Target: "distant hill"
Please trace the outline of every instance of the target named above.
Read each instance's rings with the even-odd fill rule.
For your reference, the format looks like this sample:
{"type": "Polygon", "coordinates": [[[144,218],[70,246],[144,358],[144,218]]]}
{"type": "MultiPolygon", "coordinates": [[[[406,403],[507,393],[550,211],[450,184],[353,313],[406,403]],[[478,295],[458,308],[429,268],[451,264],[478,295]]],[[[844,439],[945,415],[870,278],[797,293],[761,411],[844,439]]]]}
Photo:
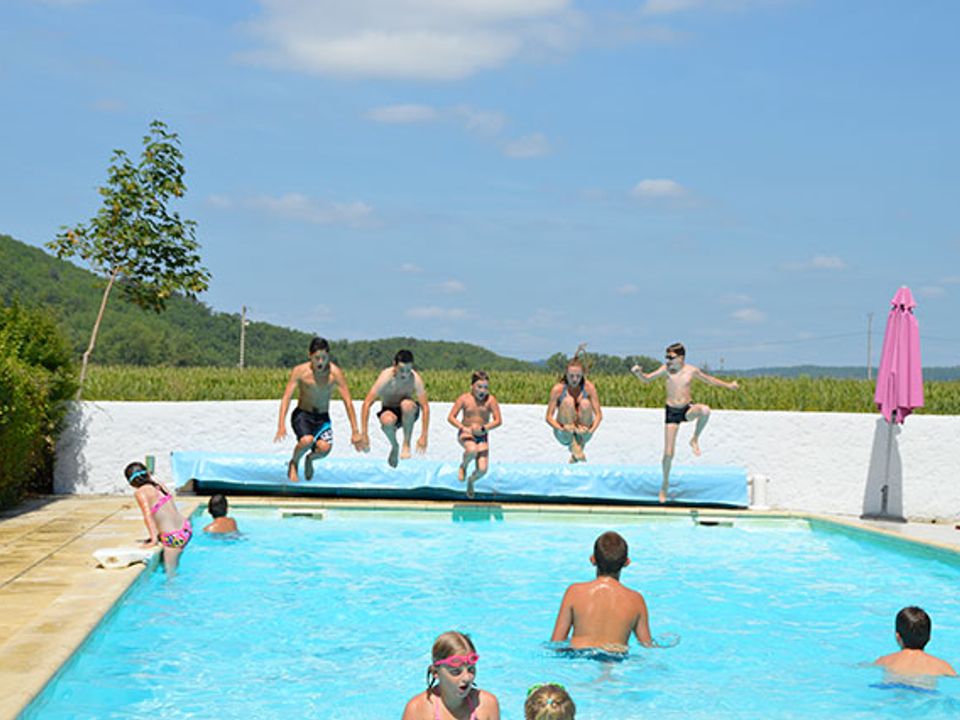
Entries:
{"type": "MultiPolygon", "coordinates": [[[[177,296],[171,299],[165,312],[156,314],[136,308],[115,292],[108,303],[92,361],[99,364],[198,366],[230,366],[238,362],[240,315],[215,312],[203,303],[177,296]]],[[[47,306],[61,323],[78,357],[85,350],[101,299],[103,284],[95,274],[5,235],[0,235],[0,299],[5,305],[17,300],[27,306],[47,306]]],[[[397,349],[404,347],[414,351],[418,368],[433,369],[537,370],[537,364],[499,355],[481,347],[467,343],[421,340],[410,338],[391,338],[369,341],[331,340],[334,359],[348,367],[382,367],[388,365],[397,349]]],[[[311,334],[260,322],[251,322],[246,331],[245,362],[251,366],[289,366],[305,360],[311,334]]]]}

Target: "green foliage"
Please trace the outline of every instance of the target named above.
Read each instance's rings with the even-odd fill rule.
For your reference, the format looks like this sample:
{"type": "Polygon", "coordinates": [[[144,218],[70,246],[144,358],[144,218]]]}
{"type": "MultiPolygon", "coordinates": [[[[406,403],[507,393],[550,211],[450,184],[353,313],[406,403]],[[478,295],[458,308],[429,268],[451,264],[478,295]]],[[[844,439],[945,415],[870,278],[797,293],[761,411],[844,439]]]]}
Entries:
{"type": "Polygon", "coordinates": [[[49,313],[37,310],[29,310],[16,303],[8,307],[0,307],[0,508],[16,504],[26,489],[33,488],[50,491],[54,443],[67,409],[67,402],[76,389],[74,369],[67,341],[49,313]]]}
{"type": "MultiPolygon", "coordinates": [[[[89,399],[139,401],[186,401],[279,399],[288,377],[287,369],[271,368],[149,368],[96,366],[92,369],[87,390],[89,399]]],[[[742,380],[740,390],[732,391],[699,383],[694,388],[695,399],[718,409],[742,410],[815,411],[877,413],[873,400],[874,384],[870,381],[802,377],[797,379],[762,377],[742,380]]],[[[661,408],[664,403],[663,380],[645,384],[630,375],[591,374],[603,406],[661,408]]],[[[557,374],[546,371],[506,371],[491,372],[491,389],[501,403],[546,404],[550,389],[557,380],[557,374]]],[[[469,388],[470,370],[425,369],[421,367],[429,396],[433,400],[451,402],[469,388]]],[[[925,383],[926,406],[917,412],[923,414],[957,414],[960,410],[960,381],[932,381],[925,383]]],[[[376,378],[377,369],[345,367],[349,387],[353,399],[362,399],[376,378]]]]}
{"type": "Polygon", "coordinates": [[[48,246],[61,258],[78,256],[100,275],[116,277],[127,299],[140,307],[158,312],[164,309],[167,300],[176,292],[191,297],[207,289],[210,275],[200,264],[194,221],[180,219],[178,212],[169,210],[168,203],[185,194],[184,169],[177,135],[168,131],[165,124],[155,120],[150,124],[150,135],[143,137],[143,149],[140,162],[136,165],[123,150],[115,150],[106,185],[98,190],[104,201],[96,216],[87,223],[64,229],[48,246]]]}

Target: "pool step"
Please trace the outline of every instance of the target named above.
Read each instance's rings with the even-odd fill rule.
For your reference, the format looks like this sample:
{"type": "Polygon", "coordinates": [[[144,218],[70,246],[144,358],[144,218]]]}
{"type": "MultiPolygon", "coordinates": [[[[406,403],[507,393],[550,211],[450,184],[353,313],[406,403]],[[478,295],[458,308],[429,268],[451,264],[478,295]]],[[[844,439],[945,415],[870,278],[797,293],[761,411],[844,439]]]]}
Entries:
{"type": "Polygon", "coordinates": [[[321,520],[325,519],[326,510],[322,509],[315,509],[305,508],[301,509],[287,508],[280,508],[277,513],[281,519],[304,518],[316,520],[321,520]]]}

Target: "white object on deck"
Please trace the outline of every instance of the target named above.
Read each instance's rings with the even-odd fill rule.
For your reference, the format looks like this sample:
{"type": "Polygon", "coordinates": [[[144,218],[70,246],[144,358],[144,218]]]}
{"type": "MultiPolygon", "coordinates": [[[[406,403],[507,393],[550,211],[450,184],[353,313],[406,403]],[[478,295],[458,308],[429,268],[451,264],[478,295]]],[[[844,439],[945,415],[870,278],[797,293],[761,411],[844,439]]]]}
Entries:
{"type": "Polygon", "coordinates": [[[149,548],[127,547],[119,548],[107,548],[96,550],[93,554],[97,562],[99,567],[110,569],[124,568],[136,563],[145,563],[149,561],[154,554],[154,550],[149,548]]]}

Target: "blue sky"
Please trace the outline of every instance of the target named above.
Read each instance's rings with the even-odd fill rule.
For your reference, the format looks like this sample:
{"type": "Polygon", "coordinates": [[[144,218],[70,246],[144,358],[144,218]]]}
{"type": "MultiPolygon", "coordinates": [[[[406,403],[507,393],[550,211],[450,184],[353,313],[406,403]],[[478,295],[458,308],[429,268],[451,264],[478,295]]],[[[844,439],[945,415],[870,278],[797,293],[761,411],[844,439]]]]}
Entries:
{"type": "Polygon", "coordinates": [[[0,10],[0,158],[0,231],[37,246],[94,214],[113,148],[136,154],[151,119],[160,118],[182,137],[189,192],[177,209],[197,222],[201,253],[214,278],[203,300],[216,310],[237,313],[245,303],[251,318],[349,340],[401,335],[474,342],[515,357],[542,358],[585,342],[596,352],[659,355],[666,344],[681,339],[694,362],[743,368],[777,364],[864,364],[868,313],[872,313],[876,363],[890,297],[905,283],[917,296],[925,365],[960,365],[960,223],[955,209],[960,185],[959,4],[950,0],[640,0],[585,3],[566,0],[241,0],[230,2],[95,0],[7,0],[0,10]]]}

